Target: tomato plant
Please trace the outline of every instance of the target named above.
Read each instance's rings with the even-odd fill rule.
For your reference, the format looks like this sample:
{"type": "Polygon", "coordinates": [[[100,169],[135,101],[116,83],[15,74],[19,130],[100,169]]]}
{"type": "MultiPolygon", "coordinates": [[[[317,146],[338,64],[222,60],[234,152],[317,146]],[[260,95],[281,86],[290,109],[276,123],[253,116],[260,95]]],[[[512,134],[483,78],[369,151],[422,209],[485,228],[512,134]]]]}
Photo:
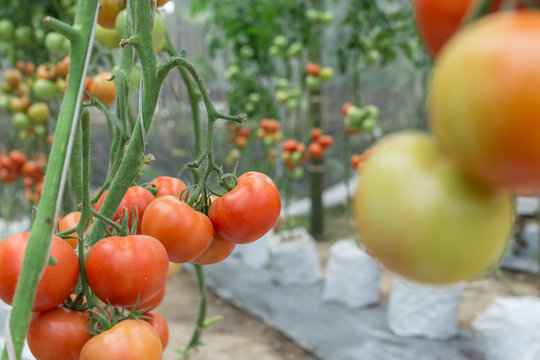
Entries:
{"type": "Polygon", "coordinates": [[[78,360],[82,349],[86,342],[93,337],[87,330],[89,319],[88,312],[71,310],[64,307],[60,307],[45,312],[37,313],[32,317],[27,335],[28,345],[33,355],[40,360],[55,360],[59,359],[72,360],[78,360]]]}
{"type": "Polygon", "coordinates": [[[142,234],[153,236],[161,242],[167,250],[169,260],[173,262],[182,263],[191,261],[199,256],[210,246],[214,233],[210,219],[202,213],[195,210],[185,203],[173,196],[163,196],[152,202],[148,207],[142,219],[142,234]]]}
{"type": "Polygon", "coordinates": [[[389,136],[380,141],[362,169],[362,177],[354,197],[354,214],[357,226],[366,249],[390,270],[415,281],[436,284],[450,283],[469,279],[485,272],[501,258],[506,248],[514,217],[514,205],[509,193],[485,187],[464,176],[432,136],[416,132],[406,132],[389,136]]]}
{"type": "Polygon", "coordinates": [[[158,360],[162,358],[162,347],[160,339],[155,329],[149,324],[143,321],[130,319],[121,322],[114,326],[110,329],[90,339],[84,346],[81,351],[80,360],[126,359],[139,360],[158,360]]]}
{"type": "Polygon", "coordinates": [[[131,235],[123,237],[118,236],[110,237],[101,240],[88,251],[85,264],[86,275],[90,286],[98,298],[104,302],[116,306],[134,306],[137,301],[142,304],[158,294],[164,286],[166,281],[169,268],[167,254],[162,244],[153,237],[142,235],[131,235]]]}
{"type": "MultiPolygon", "coordinates": [[[[56,262],[56,265],[47,265],[39,282],[32,310],[38,312],[54,308],[63,302],[71,293],[75,287],[78,279],[79,273],[78,259],[73,250],[65,241],[57,236],[53,237],[50,253],[56,262]]],[[[0,298],[8,304],[12,304],[13,298],[21,269],[24,255],[30,233],[26,232],[22,232],[6,237],[0,244],[0,298]]]]}
{"type": "Polygon", "coordinates": [[[540,138],[540,124],[535,118],[540,111],[540,104],[536,100],[540,95],[540,69],[538,65],[540,53],[534,45],[540,38],[540,15],[534,11],[523,10],[511,13],[501,13],[483,17],[455,36],[439,59],[434,71],[430,89],[430,112],[433,129],[464,170],[474,177],[493,186],[502,186],[517,192],[540,189],[540,149],[538,145],[540,138]],[[458,70],[463,76],[455,77],[458,70]]]}
{"type": "Polygon", "coordinates": [[[249,172],[242,175],[238,178],[238,185],[231,191],[222,197],[215,200],[211,205],[209,211],[209,215],[215,230],[220,236],[229,241],[235,243],[244,244],[252,242],[260,238],[273,227],[279,216],[281,209],[281,202],[279,192],[272,180],[267,176],[261,173],[255,172],[249,172]]]}

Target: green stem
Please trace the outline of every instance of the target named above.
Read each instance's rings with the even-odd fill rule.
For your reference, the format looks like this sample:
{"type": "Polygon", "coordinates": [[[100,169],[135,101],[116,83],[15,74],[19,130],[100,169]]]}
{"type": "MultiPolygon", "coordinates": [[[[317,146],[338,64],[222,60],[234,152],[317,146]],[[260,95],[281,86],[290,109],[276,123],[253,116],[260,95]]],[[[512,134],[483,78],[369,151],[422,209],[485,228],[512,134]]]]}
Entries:
{"type": "MultiPolygon", "coordinates": [[[[83,97],[84,81],[93,43],[93,38],[98,6],[98,0],[79,1],[73,28],[69,33],[72,39],[71,52],[71,61],[67,89],[62,104],[47,167],[42,194],[39,204],[37,213],[27,245],[13,303],[13,309],[10,315],[9,324],[9,330],[6,335],[6,345],[2,354],[2,360],[10,359],[20,359],[22,348],[27,330],[40,276],[47,263],[51,241],[62,196],[66,179],[72,147],[75,135],[83,97]]],[[[49,20],[50,25],[59,29],[57,22],[49,20]]]]}
{"type": "Polygon", "coordinates": [[[196,274],[198,282],[198,286],[201,299],[199,306],[199,311],[196,323],[196,327],[187,346],[182,352],[183,358],[188,358],[190,350],[199,346],[202,344],[200,340],[201,334],[205,327],[207,327],[206,320],[207,297],[207,293],[205,281],[204,271],[202,266],[198,264],[193,264],[196,274]]]}

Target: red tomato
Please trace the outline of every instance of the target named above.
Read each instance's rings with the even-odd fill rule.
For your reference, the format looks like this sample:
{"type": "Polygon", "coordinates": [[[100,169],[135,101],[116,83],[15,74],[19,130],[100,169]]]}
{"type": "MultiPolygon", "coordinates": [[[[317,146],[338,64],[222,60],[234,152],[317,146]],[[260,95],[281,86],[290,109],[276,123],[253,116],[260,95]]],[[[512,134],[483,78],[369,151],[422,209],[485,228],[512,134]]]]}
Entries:
{"type": "MultiPolygon", "coordinates": [[[[46,266],[45,270],[38,284],[36,296],[32,310],[39,312],[54,308],[63,302],[72,292],[76,286],[79,274],[78,258],[73,250],[65,241],[58,237],[54,236],[52,242],[50,253],[57,263],[55,266],[46,266]]],[[[29,232],[22,232],[10,236],[4,239],[0,244],[0,298],[8,304],[12,303],[19,275],[22,265],[24,253],[30,234],[29,232]]]]}
{"type": "Polygon", "coordinates": [[[334,141],[332,136],[328,135],[322,135],[317,141],[323,148],[324,149],[328,148],[332,146],[334,141]]]}
{"type": "Polygon", "coordinates": [[[89,85],[88,89],[91,94],[96,98],[103,103],[107,105],[111,104],[115,101],[116,97],[116,86],[113,80],[109,80],[114,76],[108,72],[102,72],[93,77],[89,85]]]}
{"type": "Polygon", "coordinates": [[[309,145],[308,149],[310,156],[315,159],[319,159],[323,157],[324,155],[324,149],[319,142],[313,142],[309,145]]]}
{"type": "Polygon", "coordinates": [[[191,262],[202,265],[208,265],[218,263],[222,261],[228,257],[233,251],[236,246],[236,244],[226,240],[222,238],[219,234],[215,233],[212,241],[210,245],[206,251],[201,255],[191,262]]]}
{"type": "MultiPolygon", "coordinates": [[[[186,187],[185,183],[181,180],[177,178],[165,176],[161,176],[156,178],[151,181],[157,188],[156,198],[163,197],[161,196],[171,195],[179,198],[181,193],[186,187]]],[[[184,199],[186,194],[183,195],[182,199],[184,199]]]]}
{"type": "Polygon", "coordinates": [[[159,314],[155,312],[148,312],[144,314],[150,317],[150,319],[145,319],[145,321],[149,323],[155,330],[159,336],[163,349],[165,349],[168,343],[169,337],[169,331],[167,323],[165,319],[159,314]]]}
{"type": "Polygon", "coordinates": [[[320,138],[323,134],[322,130],[319,128],[313,128],[311,131],[311,138],[312,140],[316,140],[320,138]]]}
{"type": "Polygon", "coordinates": [[[123,237],[115,236],[102,239],[90,249],[87,255],[85,266],[88,283],[98,298],[105,303],[109,303],[114,306],[133,306],[136,302],[143,303],[151,299],[164,287],[167,277],[169,264],[166,251],[162,244],[153,237],[142,235],[132,235],[123,237]]]}
{"type": "Polygon", "coordinates": [[[157,199],[149,205],[142,220],[142,230],[143,234],[154,236],[166,247],[170,262],[182,263],[191,261],[201,255],[209,246],[212,240],[214,233],[210,219],[202,213],[194,210],[188,205],[177,198],[172,196],[165,196],[157,199]]]}
{"type": "Polygon", "coordinates": [[[444,144],[465,171],[477,179],[493,186],[504,187],[516,192],[540,189],[540,93],[540,49],[537,45],[540,41],[540,14],[535,11],[522,10],[486,16],[463,30],[451,40],[434,68],[430,89],[430,117],[433,128],[444,144]]]}
{"type": "Polygon", "coordinates": [[[151,325],[144,321],[130,319],[122,321],[114,326],[110,329],[92,338],[86,343],[81,352],[80,360],[128,359],[131,360],[162,360],[162,347],[159,335],[151,325]]]}
{"type": "Polygon", "coordinates": [[[78,360],[82,349],[85,344],[92,336],[87,330],[89,318],[87,312],[75,311],[63,307],[59,307],[45,312],[38,313],[33,316],[29,325],[27,336],[28,345],[33,355],[40,360],[78,360]]]}
{"type": "Polygon", "coordinates": [[[305,69],[307,74],[313,76],[318,76],[320,72],[321,68],[321,67],[319,64],[308,62],[306,65],[305,69]]]}
{"type": "MultiPolygon", "coordinates": [[[[140,235],[143,215],[148,205],[155,199],[151,192],[144,188],[139,186],[133,186],[128,189],[115,214],[112,220],[116,222],[119,220],[123,219],[127,211],[129,215],[128,226],[131,230],[134,216],[138,213],[137,232],[140,235]]],[[[99,211],[106,196],[109,191],[105,191],[96,204],[96,210],[99,211]]]]}
{"type": "MultiPolygon", "coordinates": [[[[159,306],[163,300],[163,299],[165,295],[166,287],[164,286],[157,294],[150,299],[145,302],[141,303],[138,304],[137,309],[145,309],[150,308],[146,311],[150,311],[153,310],[159,306]]],[[[134,308],[132,307],[125,307],[129,310],[131,310],[134,308]]],[[[168,276],[166,277],[169,277],[169,269],[168,272],[168,276]]]]}
{"type": "Polygon", "coordinates": [[[349,109],[355,105],[353,103],[347,102],[349,103],[345,103],[342,107],[342,114],[344,117],[347,116],[349,109]]]}
{"type": "Polygon", "coordinates": [[[216,232],[225,239],[234,243],[246,244],[254,241],[260,238],[274,226],[279,216],[281,209],[281,202],[279,192],[271,178],[264,174],[257,172],[249,172],[242,175],[238,178],[238,185],[231,191],[222,197],[215,200],[211,205],[209,211],[209,216],[216,232]]]}

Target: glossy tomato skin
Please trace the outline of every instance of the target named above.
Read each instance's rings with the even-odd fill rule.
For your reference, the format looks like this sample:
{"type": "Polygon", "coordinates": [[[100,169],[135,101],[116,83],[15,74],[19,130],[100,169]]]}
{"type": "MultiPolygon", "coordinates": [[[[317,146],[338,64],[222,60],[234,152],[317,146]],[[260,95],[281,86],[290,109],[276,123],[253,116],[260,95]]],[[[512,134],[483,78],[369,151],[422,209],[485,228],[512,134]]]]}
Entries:
{"type": "Polygon", "coordinates": [[[215,200],[211,205],[209,211],[209,215],[215,230],[220,236],[229,241],[234,243],[245,244],[250,243],[260,238],[274,226],[279,216],[281,209],[281,201],[278,189],[273,182],[267,175],[257,172],[249,172],[242,175],[238,178],[238,185],[231,191],[222,197],[215,200]]]}
{"type": "MultiPolygon", "coordinates": [[[[138,214],[137,230],[137,234],[141,234],[142,219],[147,206],[155,199],[151,192],[144,188],[139,186],[133,186],[128,189],[117,210],[112,220],[116,222],[119,220],[124,218],[126,210],[129,214],[128,226],[131,230],[135,214],[138,214]]],[[[96,210],[99,211],[108,192],[106,190],[96,204],[96,210]]]]}
{"type": "MultiPolygon", "coordinates": [[[[63,302],[72,292],[76,286],[79,274],[78,258],[72,248],[61,238],[54,236],[52,242],[50,253],[58,263],[54,266],[47,266],[38,284],[35,300],[32,310],[39,312],[54,308],[63,302]]],[[[8,304],[12,303],[19,275],[21,270],[24,254],[30,233],[28,232],[22,232],[10,236],[4,239],[0,244],[0,298],[8,304]]]]}
{"type": "MultiPolygon", "coordinates": [[[[137,305],[137,310],[147,309],[146,312],[153,310],[159,306],[163,300],[165,295],[166,287],[164,286],[157,294],[148,300],[144,302],[137,305]]],[[[131,310],[134,308],[132,307],[126,307],[126,309],[131,310]]]]}
{"type": "Polygon", "coordinates": [[[220,262],[224,260],[235,250],[236,244],[231,242],[224,239],[218,234],[214,233],[213,239],[210,245],[206,251],[198,257],[191,262],[202,265],[206,265],[215,264],[220,262]]]}
{"type": "MultiPolygon", "coordinates": [[[[59,221],[59,225],[58,232],[63,232],[71,229],[77,226],[79,222],[81,216],[81,212],[76,211],[66,215],[59,221]]],[[[77,232],[74,232],[68,235],[71,237],[64,240],[75,250],[78,246],[77,232]]]]}
{"type": "MultiPolygon", "coordinates": [[[[161,176],[150,181],[156,186],[157,192],[155,196],[157,198],[168,195],[174,196],[179,198],[181,193],[186,187],[185,183],[181,179],[165,176],[161,176]]],[[[185,198],[185,195],[182,197],[185,198]]]]}
{"type": "Polygon", "coordinates": [[[388,269],[414,281],[435,284],[443,284],[466,280],[483,273],[496,263],[505,252],[514,217],[514,203],[509,193],[484,186],[466,177],[431,135],[411,131],[392,135],[382,140],[367,160],[362,170],[362,177],[355,194],[353,206],[355,221],[363,243],[368,251],[382,262],[388,269]]]}
{"type": "Polygon", "coordinates": [[[430,90],[430,116],[433,129],[464,170],[476,178],[490,185],[508,188],[516,192],[540,189],[540,100],[540,49],[537,45],[540,40],[540,15],[535,11],[522,11],[500,13],[482,18],[454,37],[440,57],[434,70],[430,90]]]}
{"type": "Polygon", "coordinates": [[[132,307],[136,302],[143,303],[155,296],[164,287],[167,277],[169,264],[166,251],[162,244],[153,237],[142,235],[131,235],[126,237],[115,236],[102,239],[90,249],[87,255],[85,266],[88,283],[98,298],[105,303],[109,303],[114,306],[132,307]]]}
{"type": "Polygon", "coordinates": [[[162,357],[162,347],[160,339],[156,331],[151,325],[144,321],[129,319],[121,322],[117,324],[110,329],[92,338],[86,343],[81,352],[80,360],[128,359],[133,360],[160,360],[162,357]]]}
{"type": "Polygon", "coordinates": [[[170,261],[178,263],[182,263],[191,261],[199,256],[210,246],[214,233],[211,221],[206,215],[193,209],[188,205],[177,198],[173,196],[164,196],[155,200],[148,206],[142,221],[142,230],[143,234],[152,236],[159,240],[166,248],[170,261]]]}
{"type": "Polygon", "coordinates": [[[125,0],[99,0],[99,4],[100,6],[98,14],[98,18],[97,20],[98,24],[106,28],[110,29],[114,29],[115,25],[115,21],[116,17],[125,5],[125,0]]]}
{"type": "Polygon", "coordinates": [[[102,72],[93,77],[90,84],[88,88],[89,92],[100,101],[106,105],[110,105],[115,101],[116,97],[116,86],[113,80],[109,80],[113,77],[112,73],[106,72],[102,72]]]}
{"type": "Polygon", "coordinates": [[[82,349],[84,345],[92,336],[87,330],[88,321],[89,321],[88,313],[79,311],[71,310],[63,307],[59,307],[48,311],[34,314],[29,325],[27,336],[28,345],[34,357],[40,360],[78,360],[82,349]]]}
{"type": "Polygon", "coordinates": [[[149,323],[155,330],[159,336],[163,349],[165,349],[168,344],[169,336],[169,332],[168,325],[165,319],[160,314],[152,311],[144,313],[151,318],[144,320],[149,323]]]}

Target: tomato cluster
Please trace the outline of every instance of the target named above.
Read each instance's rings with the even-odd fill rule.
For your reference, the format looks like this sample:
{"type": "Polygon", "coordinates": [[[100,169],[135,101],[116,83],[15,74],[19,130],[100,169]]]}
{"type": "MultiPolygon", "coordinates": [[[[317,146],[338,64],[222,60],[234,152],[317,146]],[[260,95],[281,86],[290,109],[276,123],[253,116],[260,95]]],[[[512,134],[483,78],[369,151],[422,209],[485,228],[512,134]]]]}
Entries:
{"type": "Polygon", "coordinates": [[[369,133],[375,129],[377,120],[379,116],[379,111],[377,107],[373,105],[369,105],[362,107],[355,106],[353,103],[347,102],[342,107],[342,113],[345,119],[345,129],[348,134],[353,135],[358,134],[362,132],[369,133]]]}
{"type": "Polygon", "coordinates": [[[0,181],[6,183],[12,183],[20,177],[23,177],[24,194],[25,198],[29,203],[34,204],[38,202],[41,195],[46,164],[47,160],[47,156],[43,153],[41,153],[37,156],[37,160],[29,160],[25,154],[17,150],[13,150],[8,154],[0,154],[0,181]]]}
{"type": "Polygon", "coordinates": [[[332,136],[328,135],[324,135],[320,128],[313,128],[311,132],[311,142],[308,148],[308,152],[310,157],[314,159],[319,159],[323,158],[325,150],[333,145],[334,141],[332,136]]]}
{"type": "Polygon", "coordinates": [[[366,161],[376,148],[376,146],[371,146],[371,147],[367,149],[361,154],[355,154],[351,155],[350,160],[350,164],[353,169],[357,170],[357,172],[361,172],[366,161]]]}
{"type": "Polygon", "coordinates": [[[267,155],[267,162],[274,163],[277,155],[277,151],[274,147],[282,138],[281,126],[278,120],[273,119],[269,119],[265,118],[260,121],[259,126],[257,130],[257,137],[262,140],[263,144],[268,148],[267,155]]]}
{"type": "Polygon", "coordinates": [[[311,89],[320,89],[322,81],[329,81],[333,78],[334,74],[333,68],[329,67],[321,67],[321,65],[316,63],[308,62],[305,67],[306,76],[305,81],[307,87],[311,89]]]}
{"type": "Polygon", "coordinates": [[[287,139],[282,144],[282,160],[285,165],[286,170],[290,173],[293,179],[297,179],[303,176],[303,172],[302,165],[307,161],[308,157],[305,145],[297,140],[293,139],[287,139]]]}

